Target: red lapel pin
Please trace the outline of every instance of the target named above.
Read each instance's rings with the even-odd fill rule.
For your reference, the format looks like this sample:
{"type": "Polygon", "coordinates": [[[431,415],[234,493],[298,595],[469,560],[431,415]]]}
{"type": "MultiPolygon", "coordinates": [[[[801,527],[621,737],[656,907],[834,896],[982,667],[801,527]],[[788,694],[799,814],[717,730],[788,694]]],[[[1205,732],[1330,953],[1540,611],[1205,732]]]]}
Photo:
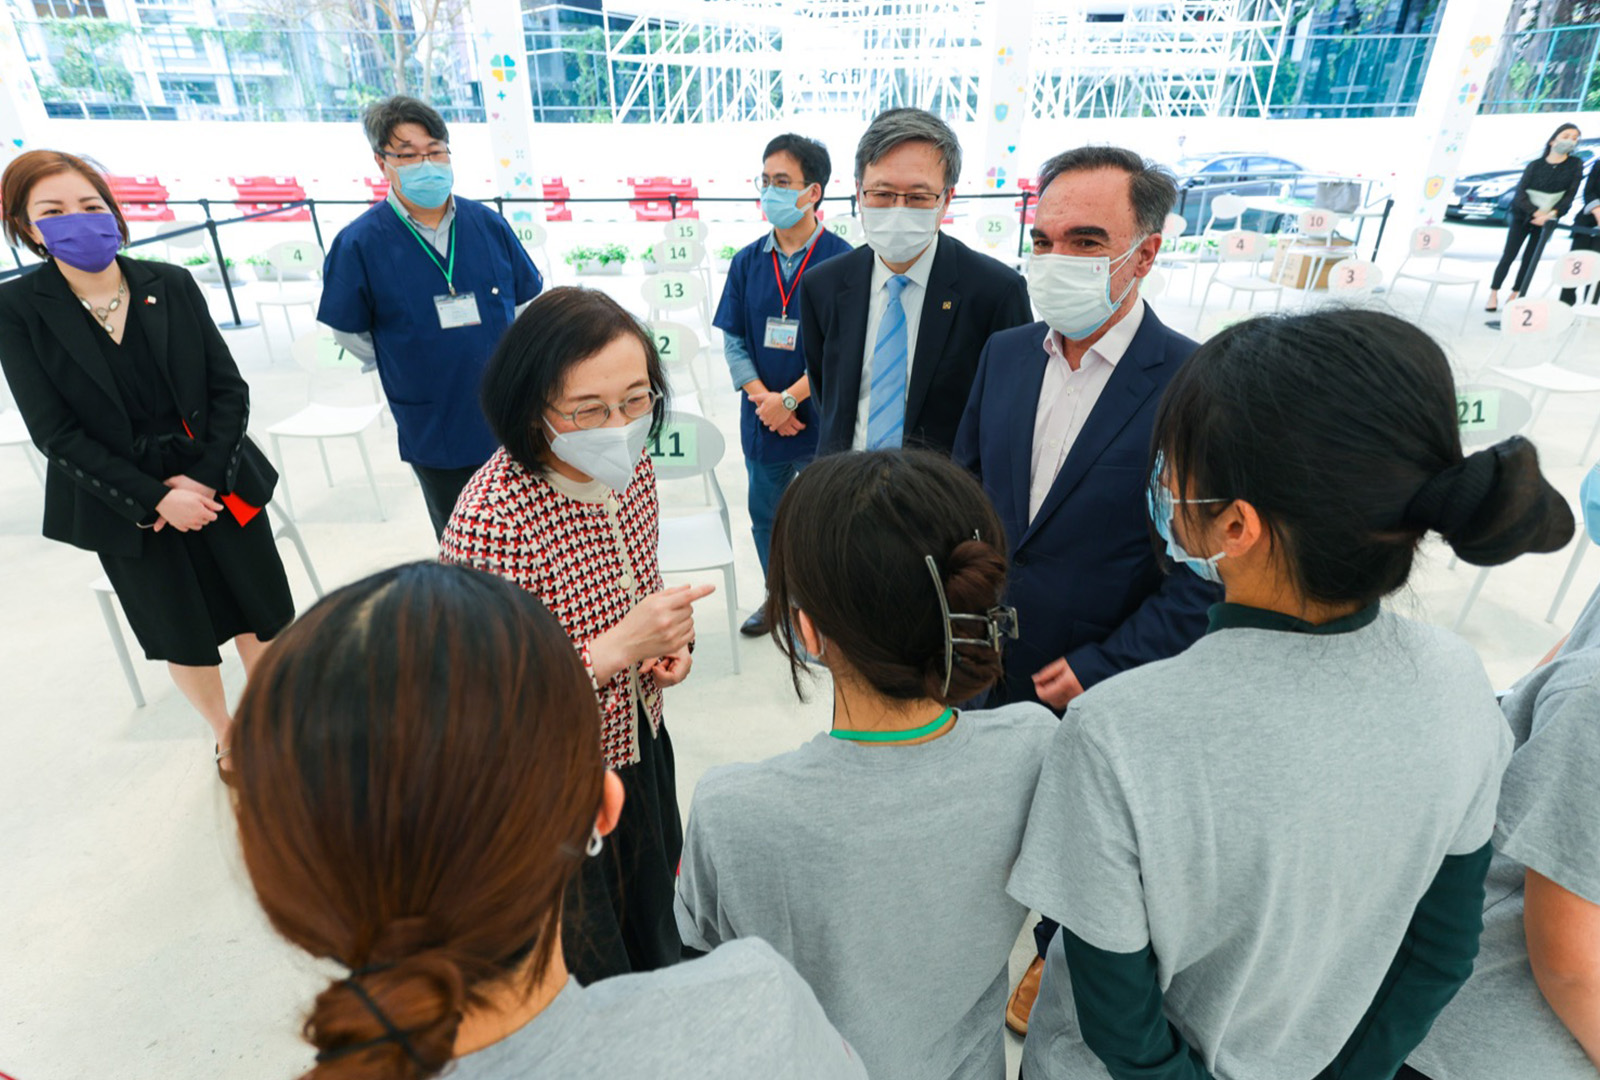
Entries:
{"type": "Polygon", "coordinates": [[[157,301],[156,297],[152,296],[145,296],[145,303],[148,305],[155,305],[157,301]]]}

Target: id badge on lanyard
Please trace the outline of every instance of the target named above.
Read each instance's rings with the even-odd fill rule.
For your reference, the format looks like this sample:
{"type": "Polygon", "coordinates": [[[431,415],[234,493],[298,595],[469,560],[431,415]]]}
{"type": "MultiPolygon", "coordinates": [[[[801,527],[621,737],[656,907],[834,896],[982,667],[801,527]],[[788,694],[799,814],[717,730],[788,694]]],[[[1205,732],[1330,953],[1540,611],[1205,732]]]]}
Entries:
{"type": "Polygon", "coordinates": [[[469,292],[460,294],[438,294],[434,298],[441,329],[449,329],[481,325],[481,318],[474,294],[469,292]]]}
{"type": "Polygon", "coordinates": [[[773,266],[782,305],[782,314],[778,317],[767,317],[763,343],[765,347],[777,350],[792,351],[796,349],[800,322],[787,318],[787,309],[794,297],[806,266],[815,247],[814,242],[797,268],[792,287],[785,293],[776,250],[773,251],[773,266]]]}

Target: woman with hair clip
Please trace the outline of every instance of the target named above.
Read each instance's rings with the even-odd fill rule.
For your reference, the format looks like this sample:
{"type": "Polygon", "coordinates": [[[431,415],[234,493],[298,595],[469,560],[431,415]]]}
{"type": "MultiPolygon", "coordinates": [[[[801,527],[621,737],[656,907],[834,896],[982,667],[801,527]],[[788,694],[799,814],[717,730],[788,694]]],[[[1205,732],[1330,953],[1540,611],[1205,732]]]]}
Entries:
{"type": "Polygon", "coordinates": [[[1572,154],[1582,133],[1575,124],[1563,123],[1548,139],[1543,154],[1528,163],[1518,184],[1509,213],[1508,234],[1502,255],[1493,273],[1486,311],[1498,311],[1498,294],[1519,251],[1524,254],[1509,300],[1515,300],[1531,283],[1533,265],[1545,227],[1561,218],[1570,208],[1583,176],[1583,161],[1572,154]]]}
{"type": "Polygon", "coordinates": [[[1510,736],[1479,658],[1459,637],[1386,611],[1380,602],[1406,584],[1420,540],[1438,532],[1464,562],[1487,566],[1562,547],[1574,532],[1570,508],[1542,477],[1533,445],[1518,437],[1463,458],[1450,367],[1438,345],[1417,327],[1384,313],[1342,310],[1244,321],[1205,343],[1168,385],[1155,421],[1149,495],[1152,521],[1177,569],[1223,585],[1207,635],[1179,656],[1124,673],[1073,701],[1045,761],[1011,895],[1058,920],[1022,1061],[1027,1080],[1071,1078],[1390,1078],[1473,968],[1499,781],[1510,751],[1510,736]]]}
{"type": "Polygon", "coordinates": [[[598,856],[624,808],[623,783],[606,769],[596,731],[601,719],[592,685],[562,627],[535,597],[491,575],[434,564],[411,564],[382,572],[330,594],[290,628],[260,666],[237,713],[235,809],[245,867],[273,928],[304,951],[350,970],[319,993],[303,1031],[318,1053],[307,1080],[421,1080],[448,1072],[460,1080],[605,1077],[614,1080],[861,1080],[864,1070],[792,968],[762,942],[739,942],[691,964],[584,988],[568,975],[561,939],[564,893],[580,866],[598,856]]]}
{"type": "Polygon", "coordinates": [[[1015,612],[1001,605],[1006,573],[1005,542],[997,516],[975,479],[943,456],[915,450],[828,456],[798,474],[777,509],[770,555],[768,617],[800,694],[803,648],[832,673],[833,728],[793,752],[762,762],[711,770],[699,783],[692,804],[678,886],[677,917],[686,948],[705,950],[735,938],[760,937],[794,963],[877,1080],[936,1080],[1003,1075],[1007,961],[1028,913],[1005,892],[1044,753],[1057,722],[1047,708],[1030,702],[987,712],[957,712],[955,705],[979,696],[1002,676],[1001,643],[1016,634],[1015,612]]]}

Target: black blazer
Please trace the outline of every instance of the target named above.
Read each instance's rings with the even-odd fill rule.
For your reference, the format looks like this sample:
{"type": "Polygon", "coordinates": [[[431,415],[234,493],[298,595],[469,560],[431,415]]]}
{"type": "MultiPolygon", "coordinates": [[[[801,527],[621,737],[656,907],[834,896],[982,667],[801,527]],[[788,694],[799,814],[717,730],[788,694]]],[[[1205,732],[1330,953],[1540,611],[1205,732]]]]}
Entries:
{"type": "MultiPolygon", "coordinates": [[[[1031,322],[1033,318],[1024,278],[997,260],[975,252],[948,234],[940,234],[923,302],[909,380],[903,443],[950,453],[976,373],[980,351],[992,333],[1031,322]]],[[[801,337],[812,396],[820,427],[819,456],[852,449],[859,403],[875,254],[868,245],[809,269],[801,298],[801,337]]]]}
{"type": "MultiPolygon", "coordinates": [[[[157,505],[170,489],[137,467],[132,425],[111,372],[76,297],[52,261],[0,287],[0,364],[32,439],[48,459],[43,535],[109,556],[137,557],[143,549],[143,527],[155,523],[157,505]]],[[[247,437],[249,390],[209,312],[204,296],[190,272],[178,266],[118,257],[128,288],[127,303],[139,305],[138,316],[180,411],[200,446],[201,456],[188,473],[195,480],[256,506],[266,506],[278,476],[260,450],[247,437]]]]}

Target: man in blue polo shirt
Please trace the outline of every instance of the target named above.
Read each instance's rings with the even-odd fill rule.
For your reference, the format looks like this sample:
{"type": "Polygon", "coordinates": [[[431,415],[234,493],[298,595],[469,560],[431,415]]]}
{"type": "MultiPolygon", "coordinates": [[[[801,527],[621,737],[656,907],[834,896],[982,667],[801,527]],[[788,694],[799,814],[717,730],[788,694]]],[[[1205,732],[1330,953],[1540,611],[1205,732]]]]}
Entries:
{"type": "Polygon", "coordinates": [[[411,97],[392,97],[368,107],[362,120],[375,159],[391,186],[389,195],[336,235],[327,255],[318,320],[332,328],[339,343],[366,363],[375,362],[396,424],[401,458],[412,466],[421,486],[436,535],[442,534],[462,487],[498,447],[478,402],[481,373],[498,340],[520,309],[542,291],[541,277],[504,218],[474,201],[452,199],[453,176],[446,124],[435,109],[411,97]]]}
{"type": "MultiPolygon", "coordinates": [[[[741,439],[749,479],[748,504],[754,538],[763,572],[767,570],[773,521],[779,500],[797,472],[816,455],[818,432],[809,402],[810,390],[799,339],[799,294],[807,269],[851,249],[849,243],[824,229],[815,214],[832,171],[829,155],[823,144],[792,133],[775,137],[764,150],[762,172],[756,182],[771,231],[738,252],[733,259],[713,324],[724,332],[724,351],[735,388],[742,390],[741,439]]],[[[745,636],[759,637],[769,632],[760,607],[740,629],[745,636]]]]}

